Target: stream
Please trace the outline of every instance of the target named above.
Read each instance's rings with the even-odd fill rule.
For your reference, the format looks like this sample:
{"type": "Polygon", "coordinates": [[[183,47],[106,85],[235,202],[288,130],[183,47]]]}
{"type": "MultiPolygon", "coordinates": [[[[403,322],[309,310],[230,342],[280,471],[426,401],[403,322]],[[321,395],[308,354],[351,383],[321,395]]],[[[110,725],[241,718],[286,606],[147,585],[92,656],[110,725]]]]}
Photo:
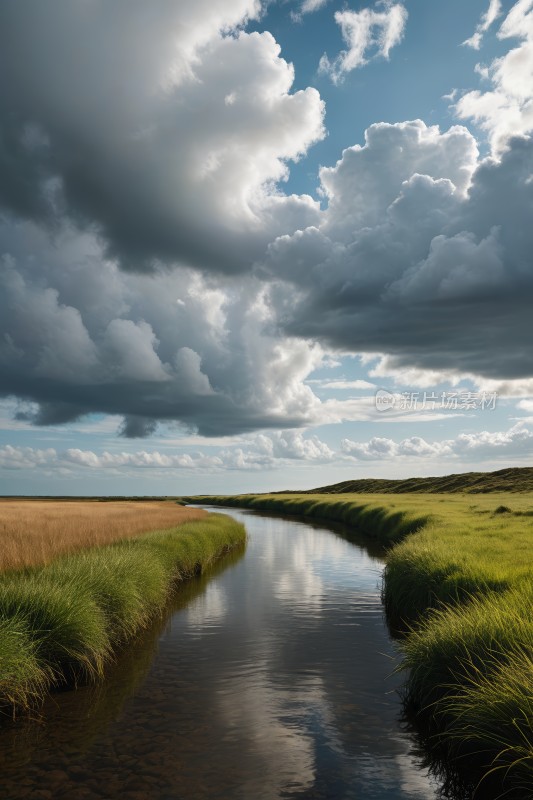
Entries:
{"type": "Polygon", "coordinates": [[[179,588],[166,614],[120,655],[102,684],[52,695],[35,717],[3,723],[0,732],[0,797],[4,800],[192,800],[273,800],[279,798],[314,800],[433,800],[443,796],[413,750],[415,741],[401,728],[396,648],[387,631],[380,596],[383,555],[326,526],[232,509],[223,510],[246,524],[248,535],[247,549],[229,555],[207,573],[179,588]]]}

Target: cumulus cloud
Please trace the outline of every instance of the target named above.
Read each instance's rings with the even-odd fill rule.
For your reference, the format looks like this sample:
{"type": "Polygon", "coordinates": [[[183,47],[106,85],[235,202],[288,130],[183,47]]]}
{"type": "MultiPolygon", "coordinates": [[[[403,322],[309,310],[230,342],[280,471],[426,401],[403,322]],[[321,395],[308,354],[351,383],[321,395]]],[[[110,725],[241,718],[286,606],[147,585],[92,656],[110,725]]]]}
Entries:
{"type": "Polygon", "coordinates": [[[148,452],[144,451],[115,453],[103,452],[100,456],[91,451],[83,451],[79,449],[69,449],[59,455],[59,459],[64,466],[72,465],[86,467],[93,469],[111,469],[126,468],[163,470],[172,469],[199,469],[220,467],[222,463],[220,459],[215,456],[206,456],[202,454],[191,455],[187,454],[173,455],[164,454],[157,451],[148,452]]]}
{"type": "Polygon", "coordinates": [[[522,421],[506,431],[493,432],[485,431],[469,434],[464,433],[453,439],[430,442],[418,436],[410,437],[397,442],[391,439],[375,437],[365,442],[357,442],[347,439],[341,441],[341,452],[359,461],[373,461],[408,458],[459,458],[464,461],[494,457],[510,458],[530,455],[533,447],[533,433],[522,421]]]}
{"type": "Polygon", "coordinates": [[[463,42],[463,45],[470,47],[476,50],[480,49],[484,34],[485,34],[502,13],[502,5],[501,0],[490,0],[489,8],[487,10],[482,16],[480,21],[473,35],[463,42]]]}
{"type": "Polygon", "coordinates": [[[422,457],[430,455],[443,455],[443,449],[438,445],[430,445],[420,437],[412,437],[403,440],[398,443],[391,439],[380,437],[374,437],[366,442],[355,442],[348,439],[342,439],[341,446],[341,451],[357,460],[386,460],[400,456],[415,456],[422,457]]]}
{"type": "Polygon", "coordinates": [[[320,224],[277,239],[269,248],[268,266],[276,282],[271,294],[281,323],[288,334],[319,339],[324,345],[341,351],[387,354],[389,366],[397,370],[418,369],[457,375],[471,374],[487,380],[504,381],[525,380],[533,376],[533,362],[529,342],[529,310],[533,292],[531,213],[533,209],[533,142],[530,138],[513,139],[501,157],[478,160],[477,142],[465,127],[457,126],[443,132],[420,121],[372,125],[366,133],[364,145],[348,148],[334,167],[321,169],[322,188],[328,202],[320,224]],[[284,288],[289,280],[298,289],[294,295],[284,288]]]}
{"type": "Polygon", "coordinates": [[[303,380],[324,360],[324,350],[310,342],[279,336],[263,285],[251,276],[238,282],[216,281],[184,269],[156,275],[127,274],[104,257],[100,243],[71,229],[58,233],[53,241],[33,223],[13,224],[7,220],[0,224],[0,239],[9,252],[0,260],[0,393],[32,403],[23,413],[40,425],[67,422],[92,411],[125,416],[121,434],[133,438],[154,433],[157,420],[178,421],[207,435],[304,425],[317,416],[320,402],[303,380]]]}
{"type": "Polygon", "coordinates": [[[280,57],[280,48],[270,33],[245,33],[240,26],[261,12],[257,0],[199,1],[154,0],[149,11],[144,0],[119,0],[111,6],[103,0],[83,4],[60,0],[45,8],[39,0],[3,4],[0,13],[0,71],[7,76],[0,89],[0,204],[12,213],[53,225],[59,214],[99,232],[109,255],[118,259],[125,270],[148,270],[158,261],[192,265],[218,272],[237,272],[248,268],[274,234],[313,223],[319,208],[308,196],[285,196],[271,186],[287,177],[287,161],[299,159],[312,143],[323,137],[323,103],[313,87],[290,94],[295,70],[280,57]]]}
{"type": "Polygon", "coordinates": [[[492,88],[487,91],[473,90],[463,95],[456,104],[456,112],[460,118],[473,120],[488,133],[494,154],[498,155],[509,146],[513,136],[527,134],[533,130],[533,2],[529,0],[520,0],[514,4],[505,18],[497,34],[499,40],[518,39],[519,45],[511,48],[504,56],[494,59],[489,66],[480,69],[481,75],[492,82],[492,88]]]}
{"type": "Polygon", "coordinates": [[[319,71],[329,74],[334,83],[340,83],[347,73],[367,64],[370,59],[380,57],[388,59],[392,48],[399,44],[403,38],[408,16],[405,6],[401,3],[394,3],[387,0],[378,4],[383,10],[365,8],[360,11],[344,10],[335,12],[335,19],[341,30],[342,37],[348,48],[340,52],[332,62],[325,53],[319,63],[319,71]]]}
{"type": "Polygon", "coordinates": [[[42,467],[55,466],[57,462],[57,452],[52,448],[44,450],[27,447],[15,447],[7,445],[0,448],[0,468],[12,470],[31,469],[42,467]]]}
{"type": "Polygon", "coordinates": [[[316,436],[305,436],[300,430],[276,431],[269,435],[259,434],[248,438],[245,447],[220,448],[216,454],[207,454],[199,451],[191,453],[175,453],[141,450],[134,452],[100,452],[71,448],[61,451],[51,448],[43,450],[30,447],[16,447],[9,445],[0,448],[0,469],[17,470],[45,469],[75,472],[86,469],[94,471],[125,470],[148,470],[162,472],[173,470],[216,472],[227,470],[253,470],[272,469],[298,461],[310,463],[328,463],[336,458],[336,453],[316,436]]]}
{"type": "Polygon", "coordinates": [[[335,454],[328,445],[323,442],[316,436],[304,437],[301,431],[282,431],[269,436],[259,435],[255,438],[255,445],[257,449],[276,459],[302,460],[309,461],[330,461],[335,454]]]}
{"type": "Polygon", "coordinates": [[[134,474],[144,470],[156,474],[172,472],[198,472],[202,474],[214,474],[229,471],[254,471],[273,470],[297,464],[316,465],[348,465],[355,462],[422,460],[442,460],[467,462],[491,458],[503,458],[508,459],[530,457],[533,445],[533,431],[527,427],[527,420],[521,420],[507,431],[463,433],[452,439],[431,442],[419,436],[413,436],[398,441],[384,437],[373,437],[366,441],[358,442],[345,438],[341,440],[340,449],[336,451],[316,436],[308,436],[300,431],[289,430],[251,436],[244,445],[222,448],[213,453],[199,451],[188,453],[175,453],[159,450],[127,452],[96,451],[71,448],[64,450],[6,446],[0,447],[0,469],[23,471],[34,470],[52,473],[71,474],[123,472],[134,474]]]}

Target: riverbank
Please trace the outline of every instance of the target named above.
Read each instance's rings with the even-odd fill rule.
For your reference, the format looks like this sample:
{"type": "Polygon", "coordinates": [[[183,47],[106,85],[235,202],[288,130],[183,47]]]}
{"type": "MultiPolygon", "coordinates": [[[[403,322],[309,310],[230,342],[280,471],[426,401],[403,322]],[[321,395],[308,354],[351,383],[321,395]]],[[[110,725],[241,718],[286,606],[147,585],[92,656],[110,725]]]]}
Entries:
{"type": "Polygon", "coordinates": [[[222,555],[244,544],[246,536],[244,527],[229,517],[219,514],[210,514],[204,518],[167,529],[58,557],[46,566],[7,572],[0,576],[0,704],[5,714],[35,706],[50,689],[99,677],[115,652],[147,625],[152,618],[163,610],[172,589],[176,584],[201,572],[222,555]]]}
{"type": "Polygon", "coordinates": [[[405,691],[406,707],[425,725],[442,758],[454,764],[459,772],[476,772],[480,780],[478,796],[483,797],[496,786],[509,797],[526,799],[533,795],[533,527],[533,494],[497,494],[483,495],[436,494],[414,495],[253,495],[186,498],[190,501],[246,508],[344,522],[390,546],[384,578],[383,599],[392,627],[403,631],[401,644],[407,676],[405,691]]]}

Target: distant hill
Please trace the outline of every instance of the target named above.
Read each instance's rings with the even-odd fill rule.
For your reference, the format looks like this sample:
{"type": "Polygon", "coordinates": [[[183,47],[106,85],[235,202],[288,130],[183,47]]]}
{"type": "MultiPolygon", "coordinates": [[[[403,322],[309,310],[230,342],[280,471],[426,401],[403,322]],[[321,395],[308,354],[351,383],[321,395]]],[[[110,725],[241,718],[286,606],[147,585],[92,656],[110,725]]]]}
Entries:
{"type": "Polygon", "coordinates": [[[398,480],[384,479],[363,479],[346,481],[305,491],[298,490],[298,494],[315,493],[332,494],[355,493],[428,493],[432,492],[451,493],[460,492],[479,493],[502,492],[520,492],[533,491],[533,466],[524,468],[507,468],[492,472],[475,472],[455,474],[438,477],[411,478],[398,480]]]}

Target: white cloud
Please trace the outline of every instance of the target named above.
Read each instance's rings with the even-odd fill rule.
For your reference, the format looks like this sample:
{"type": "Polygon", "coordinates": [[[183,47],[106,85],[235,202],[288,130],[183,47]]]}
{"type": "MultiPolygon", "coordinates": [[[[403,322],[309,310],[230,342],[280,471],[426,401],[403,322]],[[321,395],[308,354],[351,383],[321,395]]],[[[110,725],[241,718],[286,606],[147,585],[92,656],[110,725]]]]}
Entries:
{"type": "Polygon", "coordinates": [[[342,36],[348,48],[340,52],[332,62],[325,53],[321,59],[319,69],[323,73],[329,74],[334,83],[339,83],[347,73],[367,64],[371,58],[381,57],[388,59],[392,48],[399,44],[403,38],[408,16],[406,8],[400,3],[387,2],[379,4],[385,7],[382,12],[367,8],[357,11],[345,10],[335,12],[335,19],[341,29],[342,36]]]}
{"type": "Polygon", "coordinates": [[[329,399],[322,402],[317,415],[312,422],[316,425],[325,424],[336,424],[344,422],[367,422],[390,423],[421,422],[428,423],[461,415],[460,411],[441,409],[428,403],[424,404],[421,397],[417,402],[408,403],[401,394],[394,394],[394,407],[385,414],[376,408],[376,401],[374,395],[350,398],[346,400],[329,399]]]}
{"type": "Polygon", "coordinates": [[[163,470],[172,469],[202,469],[217,468],[223,465],[221,461],[217,456],[206,456],[202,454],[192,455],[188,454],[170,455],[161,453],[157,451],[147,452],[147,451],[112,453],[105,451],[100,455],[90,451],[83,451],[79,449],[69,449],[60,455],[60,459],[63,465],[73,465],[97,469],[113,469],[130,468],[163,470]]]}
{"type": "MultiPolygon", "coordinates": [[[[335,450],[315,436],[292,430],[249,436],[243,444],[219,449],[216,453],[205,453],[200,450],[190,453],[179,453],[157,450],[147,450],[113,452],[105,450],[101,452],[71,448],[63,451],[6,445],[0,448],[0,470],[33,470],[81,476],[87,471],[96,474],[135,474],[141,471],[150,471],[153,475],[174,472],[197,472],[201,474],[216,474],[228,471],[255,471],[273,470],[296,465],[338,465],[361,461],[445,460],[466,463],[482,462],[488,458],[517,459],[530,456],[533,449],[533,430],[527,427],[528,420],[522,419],[506,431],[463,433],[452,439],[434,441],[418,436],[412,436],[398,441],[387,437],[373,437],[366,441],[354,441],[347,438],[341,439],[340,450],[335,450]]],[[[521,406],[524,411],[531,411],[530,404],[524,402],[521,406]]]]}
{"type": "Polygon", "coordinates": [[[57,462],[57,454],[55,449],[51,448],[44,450],[27,447],[14,447],[10,445],[6,445],[0,448],[0,468],[12,470],[31,469],[42,467],[46,467],[55,466],[57,462]]]}
{"type": "Polygon", "coordinates": [[[483,38],[483,36],[502,13],[502,5],[501,0],[490,0],[489,8],[487,10],[482,16],[480,21],[473,35],[462,43],[465,45],[479,51],[483,38]]]}
{"type": "MultiPolygon", "coordinates": [[[[356,145],[343,151],[342,157],[334,167],[323,167],[320,171],[321,185],[329,202],[320,231],[340,242],[348,242],[351,231],[385,223],[391,212],[402,223],[407,218],[415,202],[429,207],[426,214],[430,214],[433,206],[441,207],[465,196],[477,162],[478,151],[475,140],[465,127],[455,125],[443,133],[438,126],[427,126],[421,119],[394,124],[376,123],[366,129],[364,146],[356,145]]],[[[320,249],[315,241],[313,245],[318,259],[326,247],[324,243],[320,249]]],[[[320,234],[310,227],[309,232],[317,239],[320,234]]]]}
{"type": "Polygon", "coordinates": [[[344,438],[341,443],[341,451],[346,455],[356,460],[371,461],[411,458],[426,458],[473,460],[481,460],[492,457],[512,458],[530,455],[533,450],[533,431],[527,428],[522,421],[506,431],[493,432],[485,431],[469,434],[460,434],[454,439],[431,442],[417,436],[404,439],[398,442],[391,439],[375,437],[365,442],[357,442],[344,438]]]}
{"type": "Polygon", "coordinates": [[[456,98],[458,92],[458,88],[453,88],[450,93],[442,95],[442,99],[451,102],[453,102],[456,98]]]}
{"type": "Polygon", "coordinates": [[[377,358],[377,362],[369,368],[369,376],[376,378],[389,378],[393,380],[396,386],[414,387],[421,388],[431,388],[437,386],[442,383],[446,383],[452,386],[456,386],[464,379],[463,375],[452,370],[435,370],[412,367],[403,367],[399,368],[395,366],[394,358],[383,354],[379,354],[373,358],[377,358]]]}
{"type": "Polygon", "coordinates": [[[368,370],[371,377],[392,379],[396,386],[415,387],[426,389],[430,389],[445,383],[455,387],[462,383],[472,384],[476,392],[484,392],[488,395],[495,394],[501,399],[524,397],[533,397],[533,378],[515,379],[489,379],[473,372],[462,372],[455,370],[440,370],[422,369],[414,367],[398,366],[394,357],[384,355],[380,355],[376,364],[368,370]]]}
{"type": "Polygon", "coordinates": [[[300,6],[298,13],[293,15],[295,17],[317,11],[324,7],[330,0],[303,0],[300,6]]]}
{"type": "Polygon", "coordinates": [[[291,431],[284,431],[268,435],[259,434],[254,440],[255,447],[273,457],[279,459],[314,461],[330,461],[335,454],[328,445],[323,442],[316,436],[304,437],[302,431],[291,431]]]}
{"type": "Polygon", "coordinates": [[[487,67],[480,69],[482,76],[492,81],[493,88],[485,92],[474,90],[467,93],[460,98],[456,106],[457,115],[463,119],[471,119],[488,132],[494,154],[499,155],[507,147],[511,137],[526,134],[533,130],[533,0],[519,0],[511,9],[504,20],[497,34],[499,39],[518,39],[520,43],[508,51],[504,56],[497,58],[487,67]]]}
{"type": "Polygon", "coordinates": [[[247,437],[245,445],[222,448],[216,453],[206,454],[200,451],[189,453],[177,453],[145,450],[113,452],[105,450],[100,453],[73,447],[61,452],[51,448],[45,450],[28,447],[16,447],[9,445],[0,448],[0,469],[19,470],[32,470],[39,469],[68,471],[74,473],[85,470],[104,472],[112,471],[129,473],[141,470],[164,472],[177,470],[194,471],[205,473],[215,473],[227,470],[255,470],[272,469],[295,462],[318,463],[331,463],[336,457],[336,453],[316,436],[305,436],[302,431],[289,430],[247,437]]]}

